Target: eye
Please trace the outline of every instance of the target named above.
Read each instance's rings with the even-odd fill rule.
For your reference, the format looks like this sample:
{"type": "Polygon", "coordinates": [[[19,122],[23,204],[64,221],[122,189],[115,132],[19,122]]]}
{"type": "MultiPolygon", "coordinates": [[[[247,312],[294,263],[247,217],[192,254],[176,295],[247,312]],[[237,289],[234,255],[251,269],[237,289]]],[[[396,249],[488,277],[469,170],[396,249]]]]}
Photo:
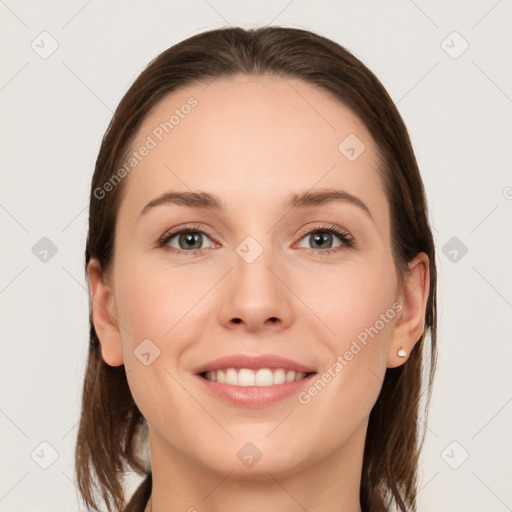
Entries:
{"type": "Polygon", "coordinates": [[[300,237],[314,247],[308,248],[318,254],[324,255],[340,251],[353,246],[353,239],[347,231],[337,226],[329,225],[316,226],[313,230],[308,231],[300,237]],[[338,238],[338,244],[333,246],[338,238]]]}
{"type": "Polygon", "coordinates": [[[165,233],[157,242],[157,247],[162,247],[169,248],[178,254],[196,254],[201,252],[205,249],[203,243],[205,238],[211,241],[210,237],[202,230],[195,226],[187,226],[180,229],[174,229],[165,233]]]}
{"type": "MultiPolygon", "coordinates": [[[[206,237],[211,242],[210,246],[217,244],[198,226],[194,225],[190,225],[179,228],[174,228],[166,232],[157,242],[157,247],[167,249],[177,254],[181,254],[194,255],[202,253],[206,248],[204,242],[206,237]]],[[[344,229],[334,225],[329,225],[323,224],[307,231],[299,237],[314,246],[310,248],[306,247],[307,250],[313,251],[315,255],[324,255],[342,251],[347,248],[353,247],[354,241],[351,235],[344,229]]],[[[298,247],[304,247],[302,244],[298,247]]]]}

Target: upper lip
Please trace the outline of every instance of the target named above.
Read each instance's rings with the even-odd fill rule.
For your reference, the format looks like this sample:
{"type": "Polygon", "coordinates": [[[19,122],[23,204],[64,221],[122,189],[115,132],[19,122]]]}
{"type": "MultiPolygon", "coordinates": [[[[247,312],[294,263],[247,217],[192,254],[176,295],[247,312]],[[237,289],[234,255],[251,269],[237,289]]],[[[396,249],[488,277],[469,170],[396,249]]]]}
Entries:
{"type": "Polygon", "coordinates": [[[239,369],[244,368],[256,370],[261,368],[278,369],[280,368],[288,370],[292,370],[297,372],[312,373],[317,371],[312,368],[285,357],[272,354],[268,354],[253,356],[238,354],[222,357],[209,362],[197,367],[193,371],[196,375],[208,371],[213,371],[231,368],[235,368],[239,369]]]}

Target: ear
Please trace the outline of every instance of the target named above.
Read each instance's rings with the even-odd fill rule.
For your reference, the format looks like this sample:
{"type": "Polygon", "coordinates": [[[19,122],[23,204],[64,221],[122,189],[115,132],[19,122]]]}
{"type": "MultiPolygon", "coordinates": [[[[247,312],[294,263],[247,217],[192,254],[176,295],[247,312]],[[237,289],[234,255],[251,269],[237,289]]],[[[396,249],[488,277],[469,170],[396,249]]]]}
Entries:
{"type": "Polygon", "coordinates": [[[408,265],[409,269],[404,276],[402,288],[398,301],[403,307],[393,329],[387,355],[387,368],[393,368],[399,366],[404,363],[414,346],[421,338],[425,325],[425,313],[430,290],[429,258],[423,251],[417,255],[408,265]],[[405,349],[406,357],[399,357],[398,353],[399,349],[405,349]]]}
{"type": "Polygon", "coordinates": [[[92,258],[88,264],[87,271],[91,296],[91,304],[92,318],[95,330],[100,342],[103,360],[111,366],[119,366],[123,364],[122,342],[120,331],[117,320],[116,306],[113,291],[109,285],[105,283],[103,273],[98,259],[92,258]]]}

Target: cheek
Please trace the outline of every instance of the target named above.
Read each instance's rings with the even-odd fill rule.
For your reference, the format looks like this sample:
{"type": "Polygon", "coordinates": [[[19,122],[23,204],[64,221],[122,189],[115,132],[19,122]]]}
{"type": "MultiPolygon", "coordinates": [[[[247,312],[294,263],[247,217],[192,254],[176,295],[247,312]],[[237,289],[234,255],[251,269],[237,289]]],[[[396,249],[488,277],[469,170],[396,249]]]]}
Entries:
{"type": "Polygon", "coordinates": [[[366,339],[388,339],[396,312],[393,308],[397,290],[397,281],[393,261],[384,255],[373,260],[361,262],[354,260],[345,265],[332,266],[329,272],[317,276],[300,292],[311,309],[324,323],[330,344],[337,354],[349,348],[351,341],[358,338],[363,344],[366,339]]]}
{"type": "Polygon", "coordinates": [[[179,366],[181,356],[186,349],[191,333],[187,328],[199,325],[194,316],[199,309],[197,303],[205,292],[202,285],[196,282],[191,284],[190,277],[185,279],[182,272],[155,268],[145,264],[142,259],[131,265],[128,259],[119,263],[116,276],[116,298],[119,320],[125,328],[122,333],[124,363],[131,393],[142,414],[156,425],[165,426],[166,433],[172,437],[179,437],[182,424],[189,418],[190,398],[178,383],[180,377],[179,366]],[[174,424],[169,423],[168,411],[173,411],[174,424]],[[161,407],[165,401],[168,407],[161,407]]]}
{"type": "Polygon", "coordinates": [[[128,265],[119,265],[118,280],[116,284],[116,300],[119,318],[123,322],[130,334],[122,338],[131,338],[131,343],[137,344],[144,338],[154,339],[155,343],[160,344],[172,337],[175,327],[183,327],[178,323],[186,317],[188,324],[194,316],[194,312],[202,296],[208,289],[207,284],[199,280],[191,282],[190,273],[186,274],[178,269],[171,270],[145,266],[143,260],[139,260],[130,270],[128,265]]]}
{"type": "Polygon", "coordinates": [[[144,415],[167,424],[164,412],[159,409],[158,401],[163,397],[169,402],[169,407],[176,411],[186,410],[190,399],[177,382],[184,377],[183,357],[200,337],[205,325],[205,308],[208,301],[205,296],[218,280],[218,274],[204,275],[204,279],[192,279],[193,272],[185,272],[178,268],[171,269],[147,264],[141,259],[135,263],[121,262],[117,268],[116,297],[119,318],[126,329],[122,329],[123,356],[129,384],[133,397],[144,415]]]}
{"type": "Polygon", "coordinates": [[[323,337],[331,355],[331,360],[327,361],[325,378],[332,390],[337,389],[344,397],[339,405],[347,401],[348,410],[369,410],[378,396],[386,368],[388,344],[400,306],[395,301],[397,286],[396,275],[392,259],[384,256],[367,265],[355,265],[334,271],[330,275],[323,288],[315,287],[315,292],[309,294],[311,309],[317,307],[315,311],[329,329],[322,329],[327,334],[323,337]],[[319,294],[319,289],[328,290],[319,294]],[[331,380],[334,384],[331,388],[331,380]]]}

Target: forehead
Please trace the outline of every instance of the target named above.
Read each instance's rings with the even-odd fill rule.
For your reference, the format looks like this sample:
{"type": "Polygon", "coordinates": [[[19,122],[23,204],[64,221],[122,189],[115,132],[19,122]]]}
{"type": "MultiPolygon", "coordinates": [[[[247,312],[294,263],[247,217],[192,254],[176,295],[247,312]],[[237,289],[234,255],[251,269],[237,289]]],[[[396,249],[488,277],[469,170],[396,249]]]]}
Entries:
{"type": "MultiPolygon", "coordinates": [[[[147,115],[132,144],[132,152],[145,146],[149,148],[130,173],[123,201],[134,215],[138,214],[145,204],[157,195],[170,190],[206,190],[226,199],[226,205],[243,197],[244,205],[262,205],[262,198],[281,203],[286,194],[324,187],[342,188],[353,194],[367,197],[370,203],[385,202],[376,159],[377,151],[375,143],[364,125],[348,107],[325,91],[300,79],[262,76],[238,76],[232,78],[193,84],[168,95],[147,115]]],[[[385,204],[375,204],[374,209],[385,209],[385,204]]]]}

